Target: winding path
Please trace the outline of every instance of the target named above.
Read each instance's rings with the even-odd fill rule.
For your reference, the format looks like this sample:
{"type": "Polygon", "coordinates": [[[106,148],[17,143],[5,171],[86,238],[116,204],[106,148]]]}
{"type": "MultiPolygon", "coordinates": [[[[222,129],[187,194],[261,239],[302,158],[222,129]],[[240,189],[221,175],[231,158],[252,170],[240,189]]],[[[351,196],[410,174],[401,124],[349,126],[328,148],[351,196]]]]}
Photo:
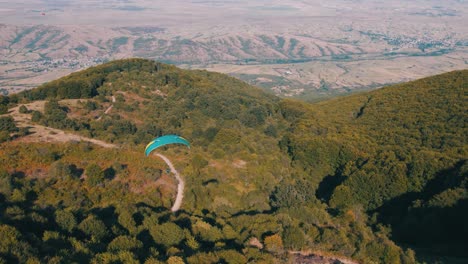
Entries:
{"type": "MultiPolygon", "coordinates": [[[[101,120],[103,116],[107,114],[112,110],[113,106],[113,104],[111,104],[105,111],[97,120],[97,121],[101,120]]],[[[115,103],[116,101],[115,96],[112,96],[112,103],[115,103]]]]}
{"type": "MultiPolygon", "coordinates": [[[[88,142],[107,148],[117,148],[118,146],[114,144],[107,143],[101,140],[86,137],[74,134],[68,133],[62,130],[44,126],[37,124],[31,123],[31,114],[21,113],[19,111],[20,105],[10,109],[8,115],[12,116],[16,123],[17,127],[28,127],[30,134],[25,136],[21,138],[22,141],[27,142],[68,142],[73,141],[77,142],[84,141],[88,142]]],[[[25,104],[26,107],[31,110],[42,110],[43,112],[45,101],[37,101],[29,104],[25,104]]]]}
{"type": "MultiPolygon", "coordinates": [[[[23,141],[28,142],[59,142],[82,141],[88,142],[107,148],[118,148],[118,146],[114,144],[110,144],[100,140],[85,137],[74,134],[66,133],[62,130],[31,123],[31,119],[30,114],[24,114],[19,112],[20,105],[11,109],[10,110],[10,115],[15,119],[17,127],[28,127],[31,134],[22,138],[23,141]]],[[[172,213],[178,211],[182,205],[183,195],[185,185],[184,181],[170,160],[162,154],[156,153],[157,156],[164,160],[174,174],[178,182],[176,199],[171,209],[172,213]]],[[[45,101],[38,101],[27,105],[28,109],[37,110],[43,110],[45,101]]],[[[105,111],[106,115],[112,108],[112,105],[105,111]]],[[[112,97],[112,102],[115,102],[115,97],[112,97]]]]}
{"type": "Polygon", "coordinates": [[[168,158],[161,154],[157,153],[156,155],[165,161],[165,162],[169,167],[174,174],[178,182],[176,199],[171,209],[172,212],[175,212],[179,210],[181,206],[183,198],[183,195],[185,184],[184,180],[182,178],[171,162],[168,158]]]}

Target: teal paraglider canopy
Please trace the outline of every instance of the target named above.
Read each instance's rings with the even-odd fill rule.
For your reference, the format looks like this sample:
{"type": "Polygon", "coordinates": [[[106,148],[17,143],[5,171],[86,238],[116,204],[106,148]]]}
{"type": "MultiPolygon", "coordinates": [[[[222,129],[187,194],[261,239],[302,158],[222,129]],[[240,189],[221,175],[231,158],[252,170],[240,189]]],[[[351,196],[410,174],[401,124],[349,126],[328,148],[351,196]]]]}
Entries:
{"type": "Polygon", "coordinates": [[[185,145],[190,148],[190,144],[187,140],[182,137],[175,135],[167,135],[156,138],[152,141],[146,146],[145,151],[145,155],[147,156],[154,150],[162,146],[170,144],[181,144],[185,145]]]}

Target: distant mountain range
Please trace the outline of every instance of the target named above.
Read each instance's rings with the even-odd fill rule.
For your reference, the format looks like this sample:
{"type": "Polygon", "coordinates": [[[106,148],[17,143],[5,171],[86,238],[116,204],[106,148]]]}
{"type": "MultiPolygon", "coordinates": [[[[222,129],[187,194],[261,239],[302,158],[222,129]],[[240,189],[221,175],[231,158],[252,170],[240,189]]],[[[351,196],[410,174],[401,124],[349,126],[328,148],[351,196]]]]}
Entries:
{"type": "Polygon", "coordinates": [[[0,80],[1,87],[4,92],[20,91],[63,76],[68,73],[117,58],[139,57],[148,58],[189,68],[208,69],[229,74],[282,96],[305,98],[309,99],[346,93],[356,90],[370,89],[391,83],[396,83],[443,71],[466,68],[466,63],[463,58],[465,43],[458,38],[452,36],[418,39],[411,35],[388,34],[375,31],[346,28],[334,29],[337,33],[333,36],[322,37],[311,33],[275,33],[271,31],[267,33],[258,30],[246,31],[196,33],[197,31],[178,34],[172,29],[154,26],[129,26],[115,27],[47,25],[24,26],[0,25],[0,51],[3,55],[0,60],[2,73],[0,80]]]}

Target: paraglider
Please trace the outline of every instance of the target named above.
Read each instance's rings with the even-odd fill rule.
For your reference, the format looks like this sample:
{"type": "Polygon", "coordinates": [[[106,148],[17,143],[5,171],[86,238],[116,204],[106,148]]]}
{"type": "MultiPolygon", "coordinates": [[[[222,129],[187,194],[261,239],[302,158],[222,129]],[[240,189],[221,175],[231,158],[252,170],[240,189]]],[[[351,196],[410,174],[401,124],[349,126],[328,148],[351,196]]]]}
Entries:
{"type": "MultiPolygon", "coordinates": [[[[167,135],[156,138],[152,141],[146,146],[145,151],[145,155],[148,156],[150,155],[152,151],[162,146],[170,144],[182,144],[190,148],[190,144],[187,140],[182,137],[175,135],[167,135]]],[[[168,158],[161,154],[157,153],[156,155],[165,161],[165,163],[170,167],[165,171],[168,173],[170,172],[174,174],[178,182],[176,199],[171,209],[172,213],[178,211],[182,204],[183,194],[185,183],[184,181],[168,158]]]]}
{"type": "Polygon", "coordinates": [[[170,144],[181,144],[185,145],[190,148],[190,144],[187,140],[182,137],[175,135],[166,135],[157,138],[152,141],[146,146],[145,151],[145,155],[147,156],[154,150],[162,146],[164,146],[170,144]]]}

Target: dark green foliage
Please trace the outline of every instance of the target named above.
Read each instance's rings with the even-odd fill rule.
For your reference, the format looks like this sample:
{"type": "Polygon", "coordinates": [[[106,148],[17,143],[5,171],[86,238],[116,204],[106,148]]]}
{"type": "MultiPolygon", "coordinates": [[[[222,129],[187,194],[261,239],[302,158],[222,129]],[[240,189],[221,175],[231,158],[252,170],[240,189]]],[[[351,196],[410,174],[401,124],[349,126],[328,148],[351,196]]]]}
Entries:
{"type": "Polygon", "coordinates": [[[242,254],[234,250],[224,250],[226,251],[221,251],[217,253],[218,256],[220,260],[226,262],[224,263],[233,264],[240,264],[247,263],[247,258],[242,254]]]}
{"type": "Polygon", "coordinates": [[[58,161],[51,164],[49,171],[49,177],[64,179],[71,179],[73,176],[73,172],[70,165],[62,162],[63,161],[58,161]]]}
{"type": "Polygon", "coordinates": [[[90,111],[96,110],[97,108],[97,104],[95,102],[91,101],[86,101],[85,106],[86,109],[90,111]]]}
{"type": "Polygon", "coordinates": [[[116,61],[88,69],[82,73],[73,73],[61,79],[44,84],[36,89],[27,91],[20,93],[20,96],[31,100],[58,99],[90,98],[98,95],[98,88],[102,86],[106,79],[110,78],[110,75],[120,72],[145,71],[146,72],[156,72],[162,65],[151,61],[139,59],[127,59],[129,60],[116,61]]]}
{"type": "Polygon", "coordinates": [[[4,116],[6,117],[0,117],[0,143],[10,140],[10,134],[14,132],[19,131],[19,129],[17,128],[13,118],[9,116],[4,116]]]}
{"type": "Polygon", "coordinates": [[[8,141],[10,138],[10,133],[7,131],[0,131],[0,143],[8,141]]]}
{"type": "Polygon", "coordinates": [[[45,126],[49,126],[61,129],[68,129],[79,130],[79,124],[73,120],[67,117],[67,111],[68,111],[66,107],[62,107],[57,100],[52,100],[47,102],[46,103],[44,109],[44,114],[43,116],[39,113],[34,111],[31,119],[34,123],[38,121],[45,126]]]}
{"type": "Polygon", "coordinates": [[[0,225],[14,240],[4,242],[0,257],[9,262],[24,262],[31,257],[40,262],[86,263],[90,262],[127,263],[147,262],[230,263],[271,263],[288,261],[284,250],[310,250],[351,257],[363,263],[415,263],[415,252],[403,249],[389,238],[415,249],[430,248],[429,241],[439,244],[438,252],[463,256],[466,245],[467,177],[465,124],[467,120],[464,100],[467,87],[467,71],[459,71],[371,92],[314,104],[279,99],[227,76],[203,71],[189,71],[146,60],[128,59],[109,63],[76,73],[10,99],[9,105],[20,100],[49,98],[44,114],[32,112],[35,122],[66,129],[120,145],[118,150],[106,150],[90,144],[19,144],[15,142],[2,144],[0,170],[0,225]],[[151,139],[169,133],[181,134],[193,144],[190,150],[176,146],[158,149],[170,157],[186,181],[183,209],[174,214],[168,210],[173,201],[174,189],[164,172],[167,167],[155,157],[144,157],[142,150],[151,139]],[[58,103],[57,98],[89,98],[75,105],[73,100],[58,103]],[[263,245],[263,249],[249,243],[256,240],[263,245]],[[102,114],[112,104],[112,111],[102,114]]]}
{"type": "Polygon", "coordinates": [[[173,223],[169,222],[161,225],[154,225],[149,227],[149,230],[155,242],[164,246],[167,248],[179,244],[184,238],[184,234],[182,229],[177,225],[173,223]]]}
{"type": "Polygon", "coordinates": [[[37,111],[33,111],[31,117],[31,121],[35,123],[36,123],[40,122],[43,118],[43,114],[41,112],[37,111]]]}
{"type": "Polygon", "coordinates": [[[16,126],[13,118],[9,116],[5,117],[0,117],[0,131],[13,132],[18,131],[18,129],[16,126]]]}
{"type": "Polygon", "coordinates": [[[105,178],[105,174],[101,167],[99,165],[92,163],[87,166],[85,170],[85,173],[87,177],[86,180],[91,186],[95,186],[100,184],[104,182],[105,178]]]}
{"type": "Polygon", "coordinates": [[[114,239],[109,243],[107,247],[109,251],[117,252],[122,251],[132,251],[136,252],[137,251],[143,247],[143,243],[137,239],[133,237],[127,236],[119,236],[114,239]]]}
{"type": "MultiPolygon", "coordinates": [[[[466,243],[457,239],[465,235],[461,222],[466,220],[464,215],[454,213],[465,211],[466,188],[456,184],[452,173],[466,158],[466,139],[463,135],[463,127],[467,120],[463,93],[468,87],[467,71],[457,71],[446,74],[379,90],[362,95],[358,95],[327,101],[310,108],[311,115],[302,114],[297,110],[291,114],[291,106],[286,104],[285,117],[294,121],[291,133],[285,136],[280,143],[281,148],[290,155],[296,166],[305,171],[310,171],[319,187],[317,194],[332,207],[344,212],[357,205],[363,205],[366,210],[382,213],[380,221],[393,224],[393,238],[406,243],[414,243],[427,246],[424,241],[437,241],[443,243],[458,244],[445,251],[460,252],[457,248],[466,243]],[[453,184],[442,184],[446,181],[453,184]]],[[[285,187],[279,187],[274,195],[290,193],[285,187]]],[[[388,259],[382,262],[395,261],[396,255],[388,255],[388,259]]],[[[371,246],[376,255],[383,254],[375,247],[371,246]]]]}
{"type": "Polygon", "coordinates": [[[14,249],[17,245],[21,235],[14,227],[6,225],[0,225],[0,237],[2,237],[2,239],[0,242],[0,253],[5,254],[12,254],[14,250],[14,249]]]}
{"type": "Polygon", "coordinates": [[[270,124],[271,125],[269,125],[265,128],[264,133],[269,136],[275,137],[275,139],[278,135],[278,132],[275,126],[270,124]]]}
{"type": "Polygon", "coordinates": [[[70,233],[76,228],[77,224],[76,218],[72,212],[68,211],[61,210],[57,210],[55,213],[55,221],[61,229],[70,233]]]}
{"type": "Polygon", "coordinates": [[[192,159],[192,167],[193,165],[194,169],[199,170],[207,166],[208,165],[208,161],[201,156],[202,155],[196,154],[192,159]]]}
{"type": "Polygon", "coordinates": [[[3,114],[9,113],[8,112],[8,107],[9,101],[10,103],[9,97],[8,97],[1,95],[0,96],[0,115],[3,114]]]}
{"type": "Polygon", "coordinates": [[[14,189],[13,180],[12,176],[5,170],[4,169],[0,169],[0,193],[1,195],[9,197],[14,189]]]}
{"type": "Polygon", "coordinates": [[[19,109],[19,112],[25,114],[30,112],[27,108],[26,106],[22,105],[21,105],[19,109]]]}
{"type": "Polygon", "coordinates": [[[8,109],[7,105],[4,105],[0,104],[0,114],[4,114],[8,113],[8,109]]]}
{"type": "Polygon", "coordinates": [[[304,233],[303,232],[299,227],[293,226],[285,229],[283,233],[283,241],[285,248],[290,249],[297,250],[301,250],[303,246],[304,246],[306,242],[304,233]]]}
{"type": "Polygon", "coordinates": [[[270,198],[270,202],[272,207],[287,207],[285,208],[300,206],[309,204],[315,200],[315,196],[313,188],[309,182],[302,180],[294,184],[289,184],[284,182],[279,184],[275,189],[270,198]]]}
{"type": "Polygon", "coordinates": [[[91,240],[96,242],[100,241],[105,238],[109,234],[107,228],[103,222],[99,219],[93,216],[89,216],[89,217],[85,219],[78,225],[78,229],[88,236],[91,240]]]}

